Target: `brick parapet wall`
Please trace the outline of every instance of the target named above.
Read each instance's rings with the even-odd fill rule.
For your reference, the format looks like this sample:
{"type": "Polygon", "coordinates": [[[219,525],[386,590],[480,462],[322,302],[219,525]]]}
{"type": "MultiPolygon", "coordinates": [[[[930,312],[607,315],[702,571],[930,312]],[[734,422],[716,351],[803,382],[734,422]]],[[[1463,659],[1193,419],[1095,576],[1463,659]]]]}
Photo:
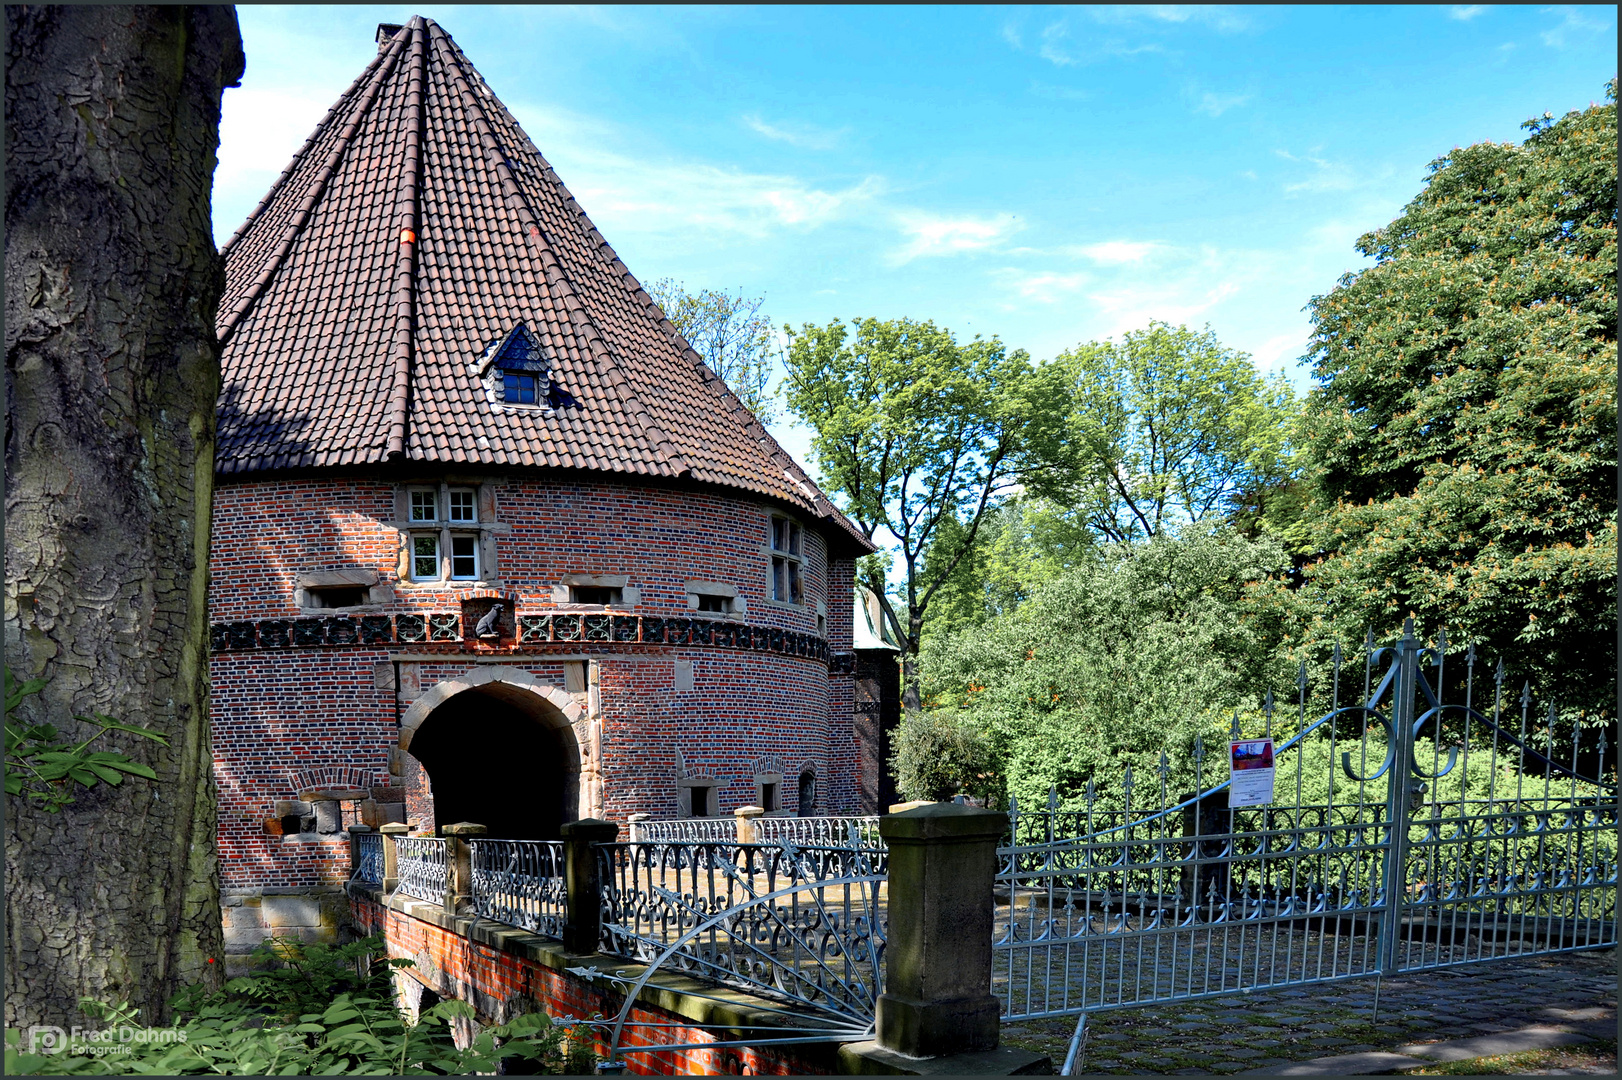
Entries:
{"type": "MultiPolygon", "coordinates": [[[[599,968],[637,978],[643,967],[617,957],[567,955],[556,942],[512,928],[495,928],[488,922],[447,915],[433,905],[396,897],[387,908],[373,889],[352,889],[351,915],[360,934],[384,933],[390,956],[413,961],[406,974],[444,998],[454,997],[472,1005],[482,1025],[505,1023],[527,1011],[579,1018],[617,1016],[624,997],[570,972],[569,968],[599,968]]],[[[623,1042],[627,1046],[714,1042],[727,1036],[715,1033],[726,1026],[780,1025],[780,1015],[763,1011],[772,1004],[739,992],[706,990],[724,1000],[689,996],[700,985],[682,977],[656,974],[629,1016],[623,1042]]],[[[790,1047],[727,1047],[625,1055],[629,1072],[638,1074],[681,1074],[825,1075],[839,1071],[837,1052],[827,1044],[790,1047]]],[[[598,1042],[599,1053],[606,1051],[606,1041],[598,1042]]]]}

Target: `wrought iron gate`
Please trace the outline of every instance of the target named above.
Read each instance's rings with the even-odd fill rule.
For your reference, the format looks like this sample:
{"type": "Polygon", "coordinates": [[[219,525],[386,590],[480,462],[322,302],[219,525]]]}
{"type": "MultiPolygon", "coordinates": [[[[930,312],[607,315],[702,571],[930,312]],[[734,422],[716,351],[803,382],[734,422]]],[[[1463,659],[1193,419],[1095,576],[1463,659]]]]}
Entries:
{"type": "MultiPolygon", "coordinates": [[[[1448,688],[1445,634],[1433,649],[1422,647],[1409,626],[1394,648],[1367,651],[1360,703],[1341,706],[1342,656],[1335,650],[1330,711],[1308,724],[1306,668],[1302,666],[1296,732],[1275,749],[1274,802],[1230,810],[1227,756],[1193,746],[1194,796],[1169,798],[1167,758],[1147,782],[1126,771],[1118,788],[1104,793],[1090,784],[1083,810],[1013,810],[1013,843],[1000,850],[994,986],[1007,1020],[1063,1015],[1615,944],[1618,795],[1605,729],[1585,733],[1553,709],[1534,717],[1528,689],[1506,700],[1502,664],[1491,678],[1491,705],[1472,647],[1463,658],[1463,684],[1448,688]]],[[[1271,695],[1265,709],[1267,736],[1276,724],[1271,695]]]]}

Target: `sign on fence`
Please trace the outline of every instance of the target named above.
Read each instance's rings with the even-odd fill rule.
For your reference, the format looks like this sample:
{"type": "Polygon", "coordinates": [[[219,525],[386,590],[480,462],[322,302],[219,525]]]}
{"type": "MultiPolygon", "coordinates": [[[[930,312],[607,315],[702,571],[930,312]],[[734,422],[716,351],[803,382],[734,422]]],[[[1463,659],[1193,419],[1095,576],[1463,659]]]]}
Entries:
{"type": "Polygon", "coordinates": [[[1275,774],[1274,745],[1271,738],[1233,741],[1230,745],[1231,779],[1228,806],[1232,808],[1270,804],[1273,800],[1275,774]]]}

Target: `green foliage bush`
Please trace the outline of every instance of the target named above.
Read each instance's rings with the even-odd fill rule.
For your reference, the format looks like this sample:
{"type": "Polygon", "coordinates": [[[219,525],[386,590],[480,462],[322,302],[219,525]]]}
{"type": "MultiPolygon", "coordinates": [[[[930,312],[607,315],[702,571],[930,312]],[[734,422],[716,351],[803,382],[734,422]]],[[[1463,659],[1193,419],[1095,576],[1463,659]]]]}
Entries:
{"type": "MultiPolygon", "coordinates": [[[[229,982],[217,993],[195,984],[175,997],[175,1035],[113,1044],[121,1052],[40,1054],[22,1050],[21,1031],[6,1030],[5,1070],[8,1075],[60,1074],[127,1075],[460,1075],[495,1072],[503,1060],[511,1059],[526,1072],[550,1074],[589,1071],[592,1064],[544,1014],[529,1014],[477,1033],[466,1050],[455,1047],[450,1025],[474,1015],[468,1004],[450,999],[425,1009],[412,1024],[394,1001],[391,972],[413,964],[407,959],[382,959],[383,938],[375,936],[334,948],[273,938],[260,945],[253,958],[263,968],[229,982]]],[[[135,1009],[85,998],[82,1006],[102,1027],[145,1030],[135,1009]]]]}
{"type": "Polygon", "coordinates": [[[1096,557],[1040,586],[1019,608],[971,630],[947,636],[924,658],[925,686],[933,706],[949,710],[987,738],[1001,795],[1016,795],[1026,806],[1043,804],[1051,785],[1069,807],[1077,804],[1091,779],[1107,794],[1131,764],[1140,783],[1157,781],[1160,755],[1168,756],[1168,787],[1173,795],[1194,785],[1192,751],[1198,733],[1213,747],[1224,739],[1235,710],[1252,713],[1267,685],[1288,686],[1291,673],[1280,669],[1262,621],[1249,618],[1241,600],[1245,585],[1288,563],[1281,545],[1270,538],[1248,540],[1220,528],[1191,526],[1180,536],[1104,547],[1096,557]]]}
{"type": "Polygon", "coordinates": [[[960,793],[982,797],[995,791],[994,773],[995,767],[989,741],[970,723],[949,709],[907,715],[898,731],[892,753],[892,765],[898,789],[908,799],[946,800],[960,793]]]}

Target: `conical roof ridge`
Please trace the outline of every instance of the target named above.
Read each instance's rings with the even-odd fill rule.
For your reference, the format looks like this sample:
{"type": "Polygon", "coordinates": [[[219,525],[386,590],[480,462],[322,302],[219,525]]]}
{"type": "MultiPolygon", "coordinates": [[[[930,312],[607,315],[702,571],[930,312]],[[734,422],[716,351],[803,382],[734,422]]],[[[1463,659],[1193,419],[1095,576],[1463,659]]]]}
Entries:
{"type": "Polygon", "coordinates": [[[772,498],[827,520],[864,550],[871,547],[676,331],[598,231],[563,183],[442,27],[419,15],[384,39],[379,53],[337,102],[224,250],[227,278],[218,324],[224,354],[216,465],[221,476],[406,462],[593,470],[718,485],[772,498]],[[531,403],[505,400],[492,351],[522,322],[539,352],[532,370],[549,394],[531,403]]]}

